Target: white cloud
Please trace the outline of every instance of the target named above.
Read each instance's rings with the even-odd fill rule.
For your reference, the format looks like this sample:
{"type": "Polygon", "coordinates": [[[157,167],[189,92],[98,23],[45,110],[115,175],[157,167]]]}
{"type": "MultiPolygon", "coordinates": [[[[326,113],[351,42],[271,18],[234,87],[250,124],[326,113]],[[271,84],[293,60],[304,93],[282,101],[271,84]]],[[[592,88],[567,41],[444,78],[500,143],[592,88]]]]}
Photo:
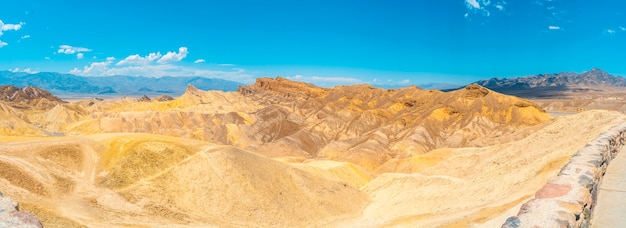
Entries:
{"type": "Polygon", "coordinates": [[[159,52],[155,53],[150,53],[147,57],[146,55],[146,60],[149,60],[147,61],[152,62],[162,57],[162,54],[159,52]]]}
{"type": "Polygon", "coordinates": [[[156,60],[162,57],[162,54],[159,52],[155,53],[153,52],[144,57],[140,56],[139,54],[131,55],[120,61],[116,64],[117,66],[128,65],[148,65],[152,63],[156,60]]]}
{"type": "Polygon", "coordinates": [[[203,59],[202,59],[198,59],[193,62],[195,63],[203,63],[207,61],[203,59]]]}
{"type": "Polygon", "coordinates": [[[161,58],[156,63],[163,64],[175,62],[179,62],[184,58],[186,57],[188,53],[188,49],[185,47],[180,47],[178,53],[174,52],[168,52],[161,58]]]}
{"type": "Polygon", "coordinates": [[[60,45],[58,50],[57,53],[70,54],[72,54],[84,52],[91,52],[92,50],[87,48],[81,47],[75,47],[68,45],[60,45]]]}
{"type": "Polygon", "coordinates": [[[313,76],[310,78],[314,81],[326,82],[339,83],[360,83],[361,81],[359,79],[346,77],[327,77],[313,76]]]}
{"type": "Polygon", "coordinates": [[[623,31],[626,31],[626,28],[622,26],[619,26],[619,29],[623,31]]]}
{"type": "Polygon", "coordinates": [[[30,69],[31,68],[26,68],[22,70],[19,69],[19,68],[16,68],[8,70],[14,73],[21,72],[22,72],[30,74],[34,74],[39,73],[39,71],[35,71],[30,69]]]}
{"type": "Polygon", "coordinates": [[[487,17],[491,15],[491,11],[504,11],[505,9],[506,1],[502,0],[496,0],[492,2],[492,0],[464,0],[464,2],[468,10],[464,15],[466,18],[470,16],[470,12],[472,14],[478,14],[483,16],[487,16],[487,17]]]}
{"type": "Polygon", "coordinates": [[[2,36],[4,31],[11,31],[9,30],[17,31],[21,29],[22,25],[26,24],[22,22],[21,22],[17,24],[5,24],[1,19],[0,22],[0,36],[2,36]]]}
{"type": "Polygon", "coordinates": [[[218,64],[218,66],[225,67],[232,67],[236,65],[232,64],[218,64]]]}
{"type": "Polygon", "coordinates": [[[83,59],[84,58],[84,54],[82,53],[78,53],[77,55],[77,59],[83,59]]]}
{"type": "Polygon", "coordinates": [[[26,39],[30,38],[30,35],[25,35],[21,36],[21,39],[26,39]]]}
{"type": "Polygon", "coordinates": [[[403,80],[399,81],[400,84],[407,84],[411,81],[408,79],[403,80]]]}
{"type": "Polygon", "coordinates": [[[35,74],[40,72],[39,71],[35,71],[30,69],[31,68],[27,68],[23,70],[23,72],[31,74],[35,74]]]}
{"type": "Polygon", "coordinates": [[[481,7],[479,3],[475,0],[465,0],[465,2],[467,6],[467,7],[471,7],[476,9],[480,9],[481,7]]]}
{"type": "Polygon", "coordinates": [[[161,52],[152,52],[146,56],[142,56],[138,54],[131,55],[120,61],[115,65],[117,66],[132,65],[143,66],[152,64],[156,63],[161,64],[166,64],[170,63],[179,62],[186,57],[188,53],[188,49],[185,47],[180,47],[178,53],[174,52],[168,52],[164,55],[161,54],[161,52]]]}
{"type": "Polygon", "coordinates": [[[117,59],[114,57],[108,57],[107,56],[106,61],[114,61],[117,59]]]}
{"type": "Polygon", "coordinates": [[[108,76],[110,75],[106,75],[108,70],[108,66],[113,62],[111,61],[108,61],[104,62],[96,62],[92,63],[88,66],[86,66],[81,70],[77,68],[70,70],[70,73],[79,75],[88,76],[108,76]]]}
{"type": "Polygon", "coordinates": [[[605,32],[609,34],[614,34],[617,32],[614,30],[610,29],[606,29],[605,32]]]}
{"type": "Polygon", "coordinates": [[[291,80],[311,83],[315,84],[319,86],[331,86],[340,85],[355,84],[362,83],[362,81],[356,78],[346,77],[336,77],[314,76],[304,76],[300,74],[298,74],[293,76],[287,77],[286,78],[291,80]]]}
{"type": "Polygon", "coordinates": [[[553,30],[560,30],[561,29],[560,26],[557,26],[552,25],[548,26],[548,29],[553,30]]]}
{"type": "MultiPolygon", "coordinates": [[[[2,36],[4,31],[11,31],[9,30],[17,31],[21,29],[22,25],[26,24],[22,22],[21,22],[18,24],[5,24],[1,19],[0,22],[0,36],[2,36]]],[[[8,45],[9,44],[0,40],[0,48],[1,48],[8,45]]]]}

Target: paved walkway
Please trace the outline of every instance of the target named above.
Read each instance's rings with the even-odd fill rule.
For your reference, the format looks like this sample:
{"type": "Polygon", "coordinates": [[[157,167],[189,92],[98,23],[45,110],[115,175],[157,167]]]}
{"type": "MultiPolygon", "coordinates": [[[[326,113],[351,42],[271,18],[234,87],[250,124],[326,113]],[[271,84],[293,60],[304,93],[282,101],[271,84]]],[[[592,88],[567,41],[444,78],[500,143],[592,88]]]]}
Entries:
{"type": "Polygon", "coordinates": [[[593,213],[592,227],[603,228],[607,227],[626,228],[626,146],[624,146],[619,154],[614,158],[610,164],[599,188],[599,192],[596,206],[593,213]]]}

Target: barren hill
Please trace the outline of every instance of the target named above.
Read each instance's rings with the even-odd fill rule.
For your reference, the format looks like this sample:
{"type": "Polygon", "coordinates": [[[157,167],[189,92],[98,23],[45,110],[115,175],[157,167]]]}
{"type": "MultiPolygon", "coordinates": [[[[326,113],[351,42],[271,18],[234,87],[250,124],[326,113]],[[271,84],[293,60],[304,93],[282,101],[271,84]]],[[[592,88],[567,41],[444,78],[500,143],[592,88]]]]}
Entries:
{"type": "Polygon", "coordinates": [[[21,209],[37,215],[46,227],[154,227],[243,226],[268,227],[405,226],[452,226],[478,224],[494,219],[532,194],[580,146],[610,127],[626,120],[625,116],[614,112],[594,111],[553,119],[533,102],[493,91],[478,85],[471,85],[455,91],[444,92],[413,87],[389,90],[363,85],[323,88],[282,78],[261,78],[254,84],[241,87],[237,92],[203,91],[189,85],[184,94],[174,99],[125,98],[109,100],[93,99],[39,108],[29,106],[19,109],[0,103],[0,135],[0,191],[19,202],[21,209]]]}
{"type": "Polygon", "coordinates": [[[497,93],[476,85],[471,85],[460,90],[447,93],[423,90],[415,87],[396,90],[385,90],[365,85],[347,86],[324,89],[278,78],[276,79],[259,79],[256,84],[240,88],[241,94],[263,103],[270,104],[255,114],[258,123],[250,126],[254,135],[244,135],[245,140],[256,142],[247,149],[273,157],[289,155],[329,159],[352,162],[372,170],[389,159],[420,154],[436,148],[447,147],[480,146],[489,142],[484,138],[500,138],[522,128],[539,124],[548,120],[549,116],[537,106],[525,100],[497,93]],[[299,88],[307,96],[293,96],[290,88],[299,88]]]}
{"type": "Polygon", "coordinates": [[[63,103],[63,101],[49,92],[45,90],[36,87],[28,86],[24,88],[20,88],[13,86],[0,86],[0,100],[8,102],[13,106],[26,105],[32,106],[38,108],[48,108],[60,103],[63,103]]]}
{"type": "Polygon", "coordinates": [[[215,91],[201,91],[190,85],[182,97],[168,101],[137,102],[123,99],[116,102],[96,102],[90,106],[63,105],[44,114],[44,122],[39,124],[51,131],[60,131],[73,134],[112,133],[129,132],[150,133],[204,140],[227,145],[234,145],[256,153],[271,157],[293,156],[307,158],[322,158],[350,162],[374,170],[388,159],[405,157],[423,153],[437,148],[448,147],[482,146],[511,140],[524,135],[508,136],[513,132],[543,123],[549,119],[549,115],[529,101],[497,93],[476,85],[448,93],[424,90],[414,87],[396,90],[385,90],[365,85],[336,87],[328,89],[280,78],[261,78],[254,84],[239,88],[238,93],[227,93],[215,91]]]}

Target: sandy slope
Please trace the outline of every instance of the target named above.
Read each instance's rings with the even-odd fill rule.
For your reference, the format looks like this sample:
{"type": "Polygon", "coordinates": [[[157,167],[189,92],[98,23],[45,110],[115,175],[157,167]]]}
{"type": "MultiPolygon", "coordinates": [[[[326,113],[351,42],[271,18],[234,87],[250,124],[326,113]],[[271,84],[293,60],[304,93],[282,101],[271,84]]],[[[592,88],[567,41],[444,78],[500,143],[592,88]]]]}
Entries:
{"type": "Polygon", "coordinates": [[[87,137],[34,138],[3,143],[0,147],[0,189],[22,203],[22,208],[40,216],[45,225],[51,227],[65,227],[72,224],[104,227],[117,226],[169,226],[166,224],[228,226],[232,225],[251,226],[317,226],[345,216],[355,216],[369,201],[367,195],[356,188],[342,181],[324,178],[280,162],[231,147],[215,146],[205,142],[153,135],[133,134],[106,134],[87,137]]]}
{"type": "Polygon", "coordinates": [[[363,216],[340,224],[348,226],[356,225],[365,226],[400,225],[410,227],[426,227],[448,225],[467,225],[486,221],[518,203],[531,195],[562,167],[575,152],[602,132],[626,120],[625,116],[616,112],[598,111],[589,111],[577,115],[561,117],[539,131],[519,141],[482,148],[440,149],[427,154],[392,162],[388,162],[387,166],[393,166],[397,173],[383,173],[361,189],[370,195],[373,202],[363,211],[363,216]]]}

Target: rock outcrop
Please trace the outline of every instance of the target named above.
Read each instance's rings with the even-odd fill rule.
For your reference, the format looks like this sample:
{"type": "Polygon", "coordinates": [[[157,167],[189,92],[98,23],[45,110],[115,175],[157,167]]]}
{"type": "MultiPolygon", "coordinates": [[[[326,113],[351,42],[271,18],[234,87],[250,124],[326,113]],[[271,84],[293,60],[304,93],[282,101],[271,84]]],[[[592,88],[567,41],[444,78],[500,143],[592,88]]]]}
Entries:
{"type": "Polygon", "coordinates": [[[42,228],[43,226],[37,217],[27,212],[21,211],[19,210],[18,203],[14,201],[8,197],[3,196],[2,192],[0,192],[0,227],[28,228],[42,228]]]}
{"type": "Polygon", "coordinates": [[[0,101],[5,101],[13,106],[22,107],[26,106],[41,109],[51,108],[60,103],[64,103],[65,102],[53,95],[49,92],[45,90],[30,86],[24,88],[20,88],[13,86],[0,86],[0,101]]]}

